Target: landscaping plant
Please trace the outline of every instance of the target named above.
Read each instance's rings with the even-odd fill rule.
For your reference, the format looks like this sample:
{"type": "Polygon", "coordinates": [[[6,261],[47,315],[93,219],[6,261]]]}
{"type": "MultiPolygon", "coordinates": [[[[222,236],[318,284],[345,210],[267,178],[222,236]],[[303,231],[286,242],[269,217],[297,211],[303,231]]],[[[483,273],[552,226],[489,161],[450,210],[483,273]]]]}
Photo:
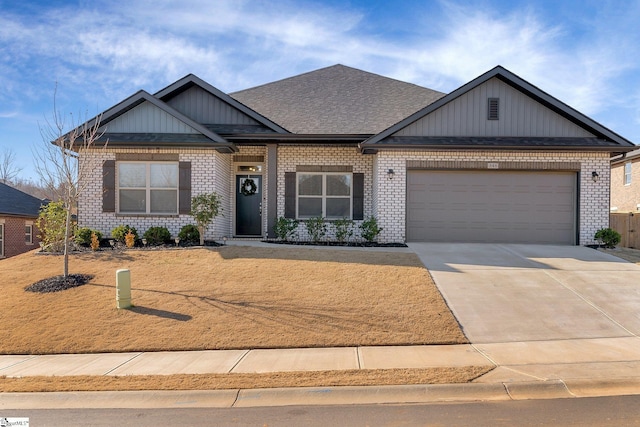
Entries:
{"type": "Polygon", "coordinates": [[[125,236],[125,243],[127,248],[131,248],[134,247],[136,239],[136,237],[130,229],[125,236]]]}
{"type": "Polygon", "coordinates": [[[327,230],[327,225],[324,218],[320,217],[315,217],[305,221],[307,232],[312,242],[318,242],[324,238],[326,234],[327,230]]]}
{"type": "Polygon", "coordinates": [[[138,239],[138,235],[137,230],[133,227],[128,226],[130,225],[120,225],[111,230],[111,236],[117,241],[121,243],[126,243],[125,238],[127,234],[132,233],[134,237],[134,241],[138,239]]]}
{"type": "Polygon", "coordinates": [[[199,242],[200,238],[200,234],[197,227],[192,224],[188,224],[183,226],[180,231],[178,235],[182,242],[193,244],[199,242]]]}
{"type": "Polygon", "coordinates": [[[360,225],[361,233],[361,237],[365,239],[368,242],[374,242],[377,238],[380,233],[383,229],[379,227],[376,218],[372,216],[360,225]]]}
{"type": "Polygon", "coordinates": [[[616,231],[610,228],[602,228],[595,233],[595,239],[602,242],[606,248],[613,248],[619,243],[621,239],[621,235],[616,231]]]}
{"type": "Polygon", "coordinates": [[[37,236],[40,238],[43,245],[43,250],[54,252],[62,252],[64,247],[66,227],[66,212],[63,201],[51,202],[41,208],[39,214],[36,224],[41,234],[37,236]]]}
{"type": "Polygon", "coordinates": [[[96,233],[94,232],[92,232],[91,237],[91,241],[90,246],[93,251],[97,251],[99,249],[100,243],[100,239],[96,233]]]}
{"type": "Polygon", "coordinates": [[[298,230],[299,221],[291,218],[279,217],[274,227],[274,231],[277,237],[281,240],[289,241],[292,236],[294,232],[298,230]]]}
{"type": "Polygon", "coordinates": [[[353,229],[354,223],[351,219],[344,218],[343,219],[334,221],[332,223],[335,233],[336,240],[339,242],[344,243],[345,241],[353,236],[353,229]]]}
{"type": "Polygon", "coordinates": [[[168,229],[165,227],[159,226],[161,227],[151,227],[144,232],[143,237],[148,242],[146,243],[153,246],[156,245],[162,245],[171,241],[171,235],[168,229]]]}
{"type": "Polygon", "coordinates": [[[207,194],[201,194],[192,198],[191,209],[190,215],[192,215],[197,224],[200,235],[200,246],[204,245],[204,238],[205,232],[211,222],[222,212],[221,203],[221,197],[215,192],[207,194]]]}
{"type": "Polygon", "coordinates": [[[76,229],[74,236],[74,240],[76,244],[84,246],[91,246],[93,239],[94,234],[99,241],[102,237],[102,233],[100,231],[86,227],[76,229]]]}

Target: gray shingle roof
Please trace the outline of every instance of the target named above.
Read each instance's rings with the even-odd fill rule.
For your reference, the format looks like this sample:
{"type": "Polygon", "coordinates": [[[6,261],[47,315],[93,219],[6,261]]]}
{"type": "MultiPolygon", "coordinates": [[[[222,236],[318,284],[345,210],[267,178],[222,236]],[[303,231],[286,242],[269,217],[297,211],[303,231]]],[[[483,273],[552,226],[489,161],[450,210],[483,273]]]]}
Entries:
{"type": "Polygon", "coordinates": [[[46,202],[21,191],[3,183],[0,183],[0,215],[10,215],[32,217],[38,217],[40,207],[46,202]]]}
{"type": "Polygon", "coordinates": [[[442,97],[444,94],[430,89],[341,65],[340,64],[230,94],[234,98],[292,132],[302,134],[359,134],[370,135],[378,133],[442,97]]]}

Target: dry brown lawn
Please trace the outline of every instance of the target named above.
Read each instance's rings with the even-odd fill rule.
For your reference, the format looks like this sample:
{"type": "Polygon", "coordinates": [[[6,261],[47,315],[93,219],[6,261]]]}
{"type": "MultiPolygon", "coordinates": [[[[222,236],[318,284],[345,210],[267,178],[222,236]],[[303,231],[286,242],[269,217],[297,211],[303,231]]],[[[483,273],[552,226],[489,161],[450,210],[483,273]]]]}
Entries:
{"type": "Polygon", "coordinates": [[[0,285],[2,292],[0,303],[0,354],[22,354],[268,348],[463,343],[467,341],[427,271],[414,254],[383,252],[226,246],[213,249],[208,248],[87,252],[71,255],[69,272],[95,275],[89,284],[55,293],[45,294],[26,292],[25,287],[39,280],[62,273],[62,257],[32,252],[0,261],[0,285]],[[133,308],[119,311],[115,306],[115,270],[126,267],[131,270],[133,308]]]}
{"type": "Polygon", "coordinates": [[[436,384],[467,383],[490,371],[494,366],[468,366],[470,367],[413,369],[362,370],[301,372],[286,372],[263,374],[216,374],[194,375],[138,376],[92,376],[46,377],[0,378],[0,392],[109,391],[152,390],[209,390],[261,388],[302,387],[359,386],[417,384],[436,384]]]}

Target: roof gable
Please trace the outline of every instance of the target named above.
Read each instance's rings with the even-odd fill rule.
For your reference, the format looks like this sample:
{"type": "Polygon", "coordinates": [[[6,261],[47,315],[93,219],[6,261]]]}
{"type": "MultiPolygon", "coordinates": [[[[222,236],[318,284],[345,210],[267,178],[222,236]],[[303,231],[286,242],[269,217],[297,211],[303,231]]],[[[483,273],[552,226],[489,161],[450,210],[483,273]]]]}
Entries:
{"type": "MultiPolygon", "coordinates": [[[[410,116],[363,142],[360,147],[365,150],[384,144],[385,139],[409,136],[439,137],[482,136],[510,137],[519,136],[546,139],[550,137],[567,138],[580,138],[589,146],[588,140],[600,139],[607,142],[610,147],[626,150],[634,146],[631,142],[589,118],[500,66],[493,69],[464,85],[410,116]],[[516,99],[524,108],[534,109],[534,104],[542,106],[546,114],[552,114],[558,127],[553,129],[525,128],[537,123],[529,123],[525,125],[524,120],[520,120],[523,129],[518,129],[518,111],[509,110],[511,124],[486,123],[487,88],[491,91],[510,95],[506,98],[516,99]],[[458,114],[458,117],[448,117],[449,123],[465,123],[467,131],[457,135],[451,127],[438,128],[434,124],[446,114],[458,114]],[[456,108],[470,102],[481,111],[474,111],[474,117],[463,117],[462,108],[456,108]],[[473,124],[473,119],[482,118],[483,123],[473,124]],[[485,126],[494,126],[487,132],[485,126]],[[482,128],[486,131],[483,135],[482,128]]],[[[595,144],[603,148],[602,141],[595,144]]],[[[461,127],[455,126],[458,133],[461,127]]],[[[551,145],[546,141],[546,148],[551,145]]]]}
{"type": "Polygon", "coordinates": [[[277,133],[288,133],[287,130],[206,82],[194,75],[190,74],[156,93],[155,97],[165,102],[172,107],[199,123],[211,127],[210,125],[233,125],[258,126],[277,133]]]}
{"type": "Polygon", "coordinates": [[[40,209],[46,202],[3,183],[0,183],[0,215],[8,215],[32,217],[37,217],[40,209]]]}
{"type": "Polygon", "coordinates": [[[275,121],[296,134],[342,134],[371,135],[381,131],[443,96],[444,94],[423,87],[341,65],[332,66],[234,93],[231,96],[275,121]]]}
{"type": "Polygon", "coordinates": [[[104,132],[98,142],[107,142],[111,145],[118,145],[141,146],[148,143],[174,145],[194,144],[214,148],[222,152],[232,152],[237,151],[234,145],[204,126],[194,121],[160,100],[146,92],[141,90],[103,113],[101,117],[96,117],[90,121],[89,125],[100,119],[100,132],[104,132]]]}

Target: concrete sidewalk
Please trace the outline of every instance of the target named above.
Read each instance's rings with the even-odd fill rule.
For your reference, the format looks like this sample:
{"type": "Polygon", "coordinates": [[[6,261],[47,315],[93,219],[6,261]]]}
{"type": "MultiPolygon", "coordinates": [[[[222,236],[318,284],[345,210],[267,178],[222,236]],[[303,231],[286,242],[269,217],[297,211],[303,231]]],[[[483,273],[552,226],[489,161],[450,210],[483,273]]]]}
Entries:
{"type": "Polygon", "coordinates": [[[307,349],[251,350],[23,356],[0,356],[0,374],[9,377],[91,375],[101,376],[230,373],[255,373],[365,369],[420,368],[470,366],[495,366],[494,370],[468,384],[364,387],[339,387],[206,391],[54,393],[0,393],[0,409],[83,407],[143,408],[148,407],[221,407],[314,404],[381,403],[525,399],[640,394],[640,289],[640,267],[588,248],[563,246],[411,244],[410,248],[423,260],[472,344],[454,345],[327,348],[307,349]]]}
{"type": "Polygon", "coordinates": [[[0,393],[0,409],[92,408],[231,407],[298,405],[416,403],[451,401],[512,400],[583,397],[640,394],[640,337],[617,338],[438,346],[321,348],[317,349],[249,350],[103,354],[21,356],[0,356],[0,374],[8,377],[92,375],[98,376],[273,372],[364,369],[418,368],[468,366],[497,366],[494,370],[468,384],[351,387],[316,387],[244,390],[40,393],[0,393]]]}

